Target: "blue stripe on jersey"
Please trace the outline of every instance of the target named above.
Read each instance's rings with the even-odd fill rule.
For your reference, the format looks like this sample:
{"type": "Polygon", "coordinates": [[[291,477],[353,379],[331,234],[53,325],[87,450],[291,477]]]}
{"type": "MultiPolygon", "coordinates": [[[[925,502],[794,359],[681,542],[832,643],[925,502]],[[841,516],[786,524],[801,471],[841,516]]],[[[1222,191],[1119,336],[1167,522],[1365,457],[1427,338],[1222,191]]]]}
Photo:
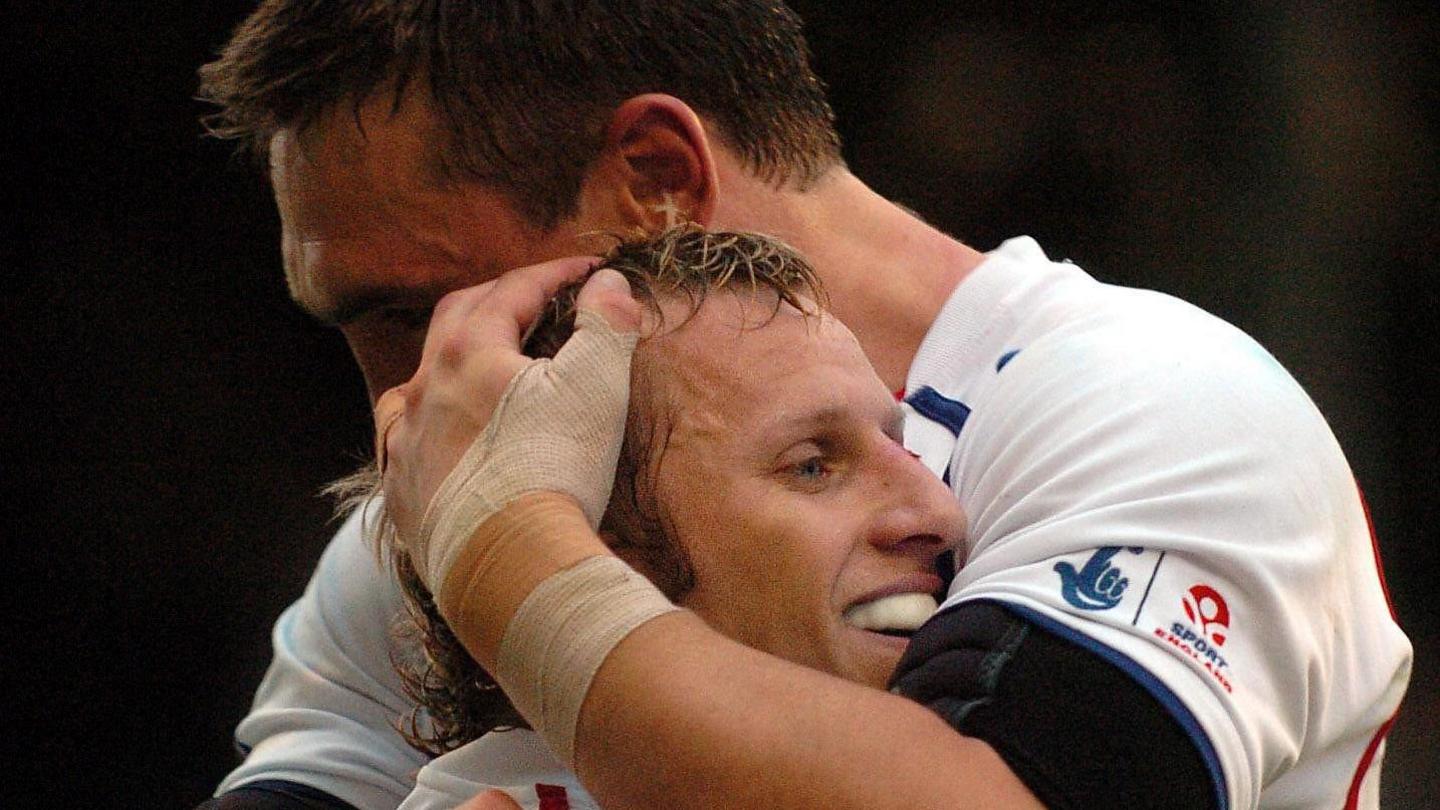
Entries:
{"type": "Polygon", "coordinates": [[[1008,602],[999,601],[1009,610],[1052,633],[1094,653],[1126,673],[1161,703],[1184,730],[1198,749],[1210,774],[1216,794],[1216,806],[1223,810],[1228,808],[1228,792],[1216,750],[1198,721],[1180,699],[1158,678],[1129,657],[1089,636],[1032,609],[1008,602]]]}
{"type": "Polygon", "coordinates": [[[215,807],[243,807],[275,810],[301,808],[308,810],[356,810],[354,806],[317,788],[283,779],[265,779],[245,783],[200,806],[197,810],[215,807]],[[230,797],[234,802],[227,802],[225,797],[230,797]]]}
{"type": "Polygon", "coordinates": [[[970,408],[961,402],[945,397],[929,386],[925,386],[907,396],[905,401],[923,416],[944,426],[954,435],[958,437],[971,412],[970,408]]]}
{"type": "Polygon", "coordinates": [[[998,360],[996,366],[996,373],[1000,372],[1020,351],[1019,349],[1014,349],[1003,354],[998,360]]]}

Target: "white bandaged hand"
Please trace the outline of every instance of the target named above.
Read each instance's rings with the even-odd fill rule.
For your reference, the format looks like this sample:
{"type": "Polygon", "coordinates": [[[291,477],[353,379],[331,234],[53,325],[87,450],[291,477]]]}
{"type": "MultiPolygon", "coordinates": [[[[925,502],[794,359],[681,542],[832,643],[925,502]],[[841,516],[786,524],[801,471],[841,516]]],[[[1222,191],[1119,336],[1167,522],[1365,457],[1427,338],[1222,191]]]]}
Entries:
{"type": "Polygon", "coordinates": [[[511,380],[487,425],[439,487],[427,507],[417,534],[408,544],[417,572],[439,600],[449,569],[477,528],[504,506],[525,493],[550,490],[576,499],[593,528],[598,526],[609,499],[626,420],[631,359],[638,335],[617,332],[599,314],[579,309],[574,334],[553,359],[538,359],[529,363],[511,380]]]}

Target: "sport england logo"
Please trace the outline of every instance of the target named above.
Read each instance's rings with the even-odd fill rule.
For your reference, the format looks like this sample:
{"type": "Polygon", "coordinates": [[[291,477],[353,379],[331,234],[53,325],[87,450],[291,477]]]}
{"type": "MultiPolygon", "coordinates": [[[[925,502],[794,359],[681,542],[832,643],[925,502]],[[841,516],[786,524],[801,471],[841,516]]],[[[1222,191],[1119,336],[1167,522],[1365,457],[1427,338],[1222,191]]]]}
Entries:
{"type": "Polygon", "coordinates": [[[1227,602],[1215,588],[1202,584],[1195,584],[1180,598],[1181,606],[1189,622],[1172,621],[1169,627],[1156,627],[1153,635],[1169,644],[1205,669],[1227,693],[1234,691],[1228,661],[1219,651],[1225,644],[1229,634],[1231,615],[1227,602]]]}
{"type": "Polygon", "coordinates": [[[1192,624],[1198,624],[1202,636],[1218,647],[1224,645],[1230,622],[1230,613],[1226,600],[1213,588],[1200,583],[1190,588],[1186,595],[1182,597],[1182,608],[1192,624]]]}
{"type": "Polygon", "coordinates": [[[1144,548],[1111,546],[1097,549],[1079,570],[1069,562],[1058,562],[1052,567],[1061,577],[1061,595],[1067,603],[1082,610],[1101,611],[1112,609],[1120,604],[1131,582],[1122,568],[1111,560],[1123,550],[1136,555],[1144,553],[1144,548]]]}

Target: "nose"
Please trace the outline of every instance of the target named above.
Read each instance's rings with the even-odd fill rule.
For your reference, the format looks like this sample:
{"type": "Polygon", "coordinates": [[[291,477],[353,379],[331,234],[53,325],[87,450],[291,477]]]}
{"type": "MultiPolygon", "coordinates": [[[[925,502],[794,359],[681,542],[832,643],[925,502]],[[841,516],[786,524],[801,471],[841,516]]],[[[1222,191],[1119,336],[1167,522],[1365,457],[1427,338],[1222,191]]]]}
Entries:
{"type": "Polygon", "coordinates": [[[875,519],[870,528],[869,543],[888,553],[909,554],[930,559],[961,544],[966,533],[966,518],[954,494],[914,456],[893,441],[878,454],[875,484],[877,494],[875,519]]]}

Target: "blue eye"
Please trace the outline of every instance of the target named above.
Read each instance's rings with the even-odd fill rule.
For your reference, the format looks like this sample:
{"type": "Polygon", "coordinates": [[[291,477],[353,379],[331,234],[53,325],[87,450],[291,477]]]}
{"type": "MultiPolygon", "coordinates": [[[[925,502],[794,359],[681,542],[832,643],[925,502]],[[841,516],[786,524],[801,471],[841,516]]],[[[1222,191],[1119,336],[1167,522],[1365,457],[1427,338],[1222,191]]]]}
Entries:
{"type": "Polygon", "coordinates": [[[827,471],[822,458],[817,456],[807,459],[795,465],[793,471],[796,476],[807,480],[816,481],[824,477],[827,471]]]}

